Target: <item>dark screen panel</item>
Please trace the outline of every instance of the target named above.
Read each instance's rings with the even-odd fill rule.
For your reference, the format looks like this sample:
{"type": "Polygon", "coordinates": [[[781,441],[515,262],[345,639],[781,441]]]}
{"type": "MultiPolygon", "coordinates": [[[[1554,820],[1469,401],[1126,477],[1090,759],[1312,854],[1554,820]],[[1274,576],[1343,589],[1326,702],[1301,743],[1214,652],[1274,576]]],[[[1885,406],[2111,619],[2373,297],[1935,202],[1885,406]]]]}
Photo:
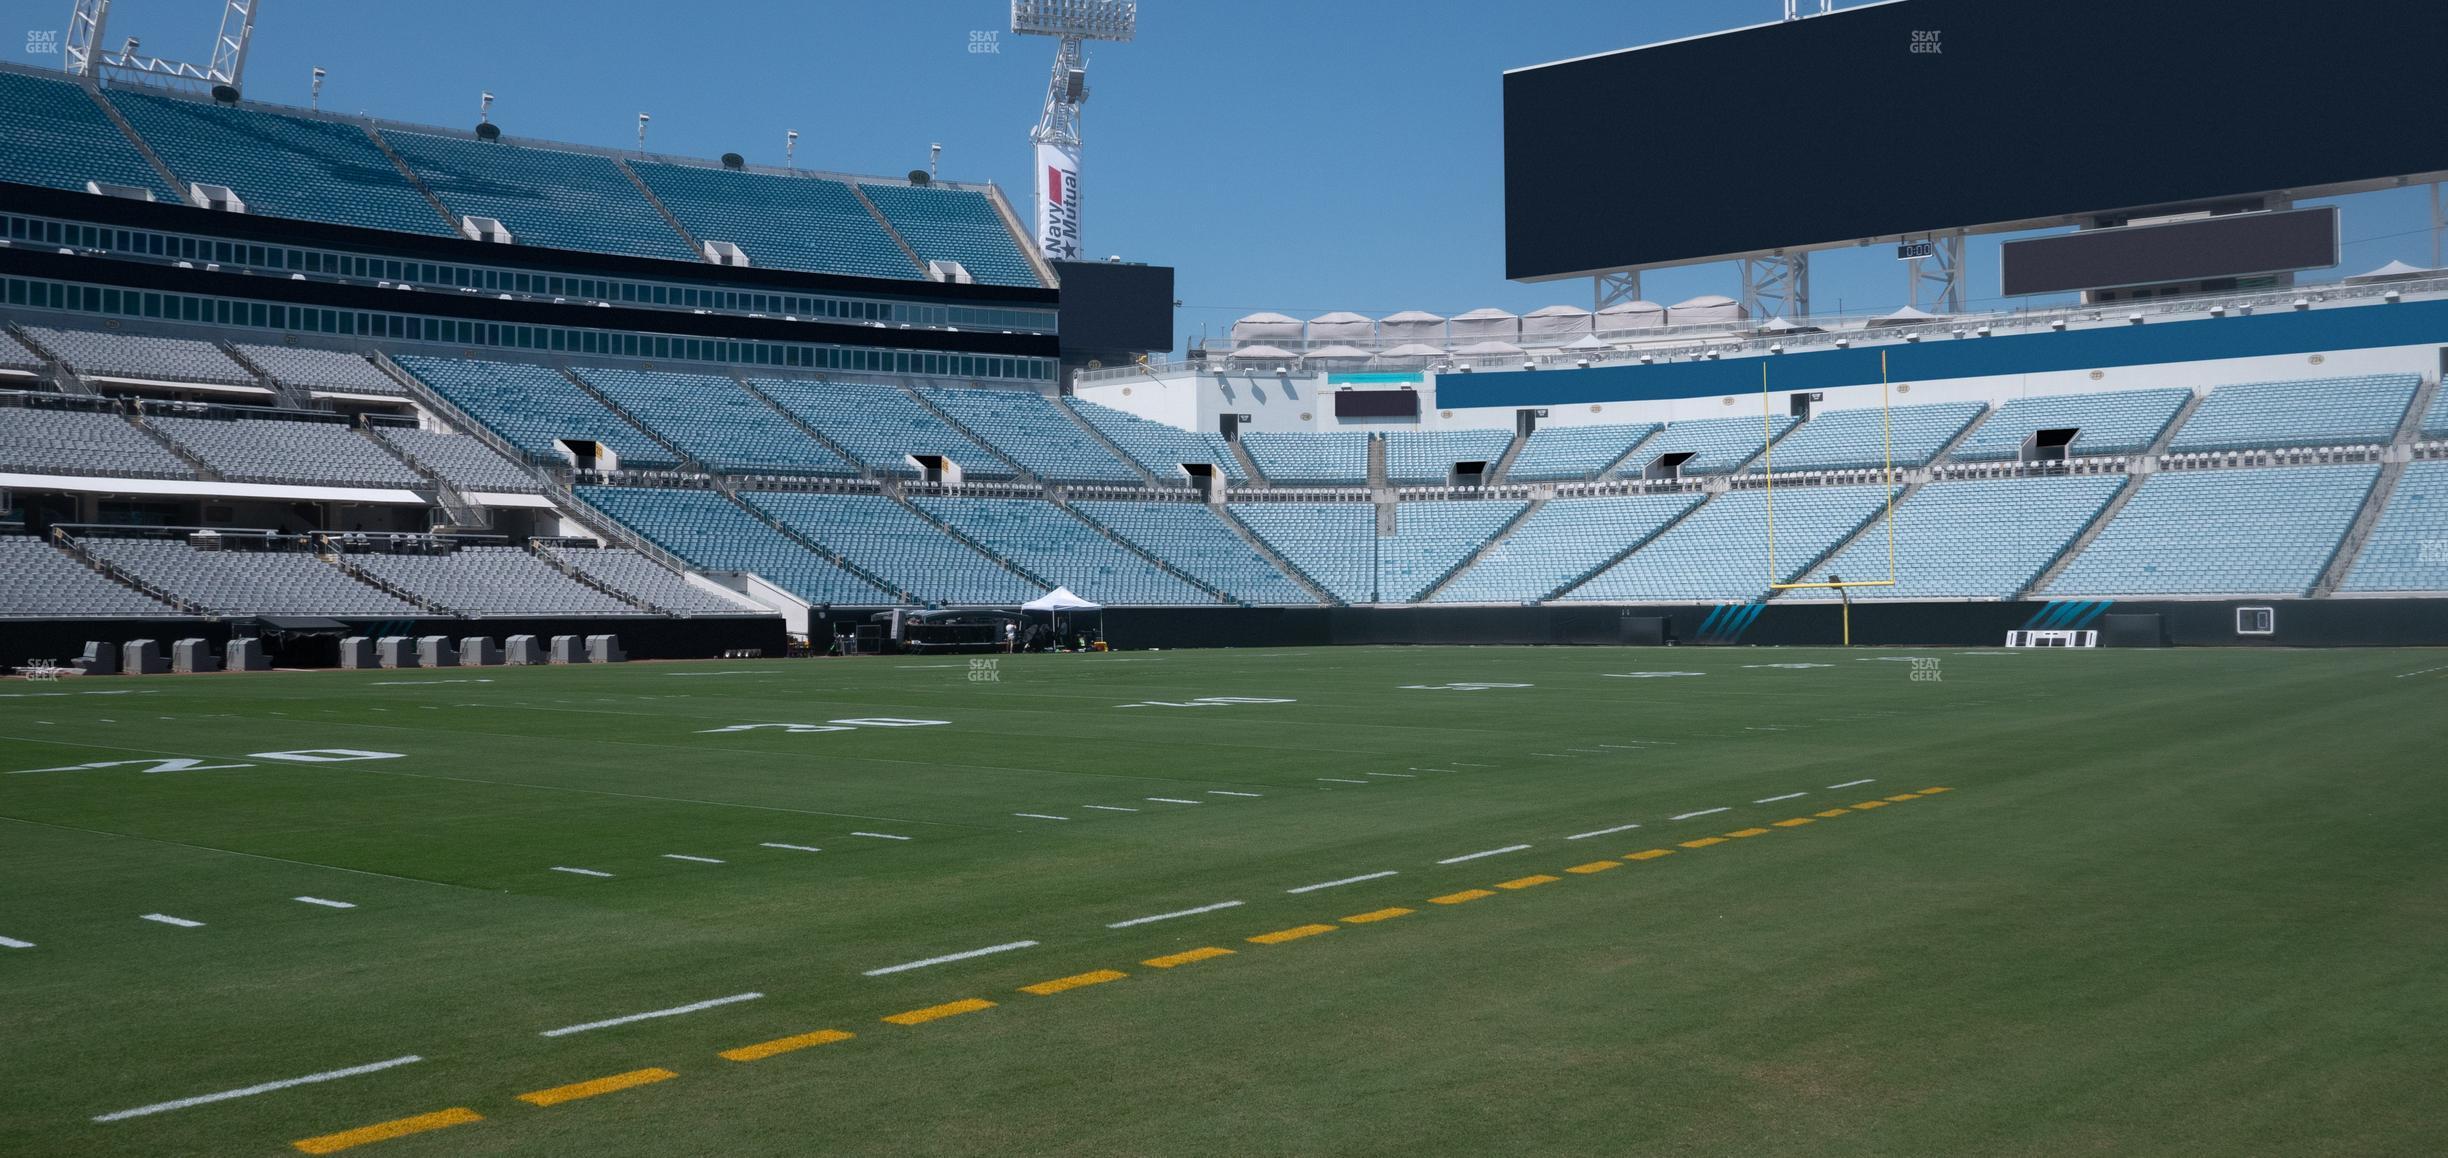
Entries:
{"type": "Polygon", "coordinates": [[[2436,46],[2448,40],[2448,6],[2425,0],[2364,0],[2237,6],[2230,0],[2058,0],[2024,5],[1988,0],[1898,0],[1822,16],[1509,73],[1504,78],[1507,277],[1533,278],[2001,222],[2027,220],[2448,170],[2448,104],[2387,85],[2386,78],[2436,74],[2436,46]]]}
{"type": "Polygon", "coordinates": [[[2338,261],[2338,213],[2333,205],[2285,212],[2239,214],[2178,223],[2095,230],[2005,242],[2001,247],[2002,292],[2008,296],[2233,277],[2332,266],[2338,261]]]}
{"type": "Polygon", "coordinates": [[[1343,418],[1417,417],[1419,413],[1419,395],[1415,390],[1340,390],[1333,393],[1336,417],[1343,418]]]}
{"type": "Polygon", "coordinates": [[[1143,352],[1173,348],[1174,268],[1165,266],[1121,263],[1057,261],[1053,263],[1060,282],[1059,329],[1063,350],[1087,352],[1143,352]]]}

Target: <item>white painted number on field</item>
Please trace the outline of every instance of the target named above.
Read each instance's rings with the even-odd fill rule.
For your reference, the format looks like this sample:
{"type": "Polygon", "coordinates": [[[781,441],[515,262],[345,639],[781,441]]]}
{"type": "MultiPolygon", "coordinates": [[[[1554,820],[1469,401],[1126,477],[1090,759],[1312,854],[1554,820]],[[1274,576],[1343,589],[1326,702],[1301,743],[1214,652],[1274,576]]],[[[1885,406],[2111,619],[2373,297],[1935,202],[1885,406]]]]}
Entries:
{"type": "Polygon", "coordinates": [[[1117,705],[1122,708],[1153,707],[1189,708],[1251,704],[1277,704],[1298,702],[1294,699],[1282,698],[1213,696],[1203,697],[1181,702],[1151,701],[1117,705]]]}
{"type": "Polygon", "coordinates": [[[790,723],[764,723],[744,724],[701,730],[698,734],[740,733],[764,730],[774,730],[789,734],[806,734],[851,731],[862,727],[873,728],[904,728],[948,725],[950,721],[884,717],[835,719],[824,724],[790,723]]]}
{"type": "Polygon", "coordinates": [[[1522,683],[1454,682],[1440,685],[1402,685],[1400,690],[1436,690],[1477,691],[1495,689],[1505,689],[1528,688],[1536,685],[1522,683]]]}
{"type": "MultiPolygon", "coordinates": [[[[145,774],[245,769],[257,766],[249,763],[207,763],[208,758],[150,758],[91,762],[84,764],[20,770],[7,773],[11,775],[130,768],[139,768],[145,774]]],[[[323,763],[402,758],[403,754],[350,749],[331,748],[248,754],[250,759],[281,761],[295,763],[323,763]]]]}

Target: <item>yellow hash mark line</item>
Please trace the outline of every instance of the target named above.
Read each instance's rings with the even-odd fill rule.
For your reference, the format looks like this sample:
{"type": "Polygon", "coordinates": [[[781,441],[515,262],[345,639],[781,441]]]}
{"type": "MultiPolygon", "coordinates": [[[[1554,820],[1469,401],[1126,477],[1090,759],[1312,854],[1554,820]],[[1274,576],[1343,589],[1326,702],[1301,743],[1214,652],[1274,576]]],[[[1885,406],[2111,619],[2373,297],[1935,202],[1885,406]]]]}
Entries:
{"type": "Polygon", "coordinates": [[[1896,802],[1908,801],[1920,798],[1921,793],[1913,792],[1908,792],[1887,797],[1886,800],[1896,802]]]}
{"type": "Polygon", "coordinates": [[[1552,875],[1538,874],[1498,883],[1496,888],[1511,890],[1519,890],[1559,881],[1561,878],[1552,875]]]}
{"type": "Polygon", "coordinates": [[[1653,848],[1626,855],[1624,859],[1635,861],[1646,861],[1672,855],[1672,849],[1653,848]]]}
{"type": "Polygon", "coordinates": [[[1253,936],[1246,939],[1252,943],[1265,944],[1277,944],[1335,931],[1338,926],[1323,924],[1310,924],[1253,936]]]}
{"type": "Polygon", "coordinates": [[[1932,787],[1921,790],[1922,795],[1940,794],[1953,790],[1946,787],[1932,787]]]}
{"type": "Polygon", "coordinates": [[[853,1039],[856,1034],[845,1031],[826,1029],[767,1041],[719,1052],[718,1057],[737,1062],[752,1062],[803,1049],[853,1039]]]}
{"type": "Polygon", "coordinates": [[[518,1100],[542,1107],[588,1098],[639,1086],[669,1080],[678,1076],[673,1070],[652,1067],[518,1095],[518,1100]]]}
{"type": "Polygon", "coordinates": [[[1593,874],[1621,866],[1620,862],[1611,860],[1602,860],[1569,867],[1565,871],[1571,873],[1585,875],[1593,874]]]}
{"type": "Polygon", "coordinates": [[[1144,960],[1143,964],[1151,967],[1168,969],[1232,954],[1236,951],[1213,946],[1199,948],[1178,953],[1144,960]]]}
{"type": "Polygon", "coordinates": [[[1681,847],[1695,849],[1702,848],[1726,842],[1725,837],[1702,837],[1694,840],[1679,842],[1681,847]]]}
{"type": "Polygon", "coordinates": [[[1415,910],[1402,907],[1392,907],[1341,918],[1345,923],[1360,924],[1377,922],[1412,914],[1415,910]]]}
{"type": "Polygon", "coordinates": [[[1815,822],[1811,817],[1797,817],[1771,823],[1776,827],[1791,828],[1809,824],[1815,822]]]}
{"type": "Polygon", "coordinates": [[[1119,970],[1106,969],[1088,972],[1021,987],[1021,991],[1042,996],[1049,996],[1070,990],[1124,979],[1129,975],[1119,970]]]}
{"type": "Polygon", "coordinates": [[[902,1025],[916,1025],[931,1021],[994,1007],[995,1003],[989,1000],[972,998],[909,1011],[881,1018],[885,1022],[902,1025]]]}
{"type": "Polygon", "coordinates": [[[1872,800],[1849,806],[1855,810],[1869,810],[1888,806],[1890,802],[1883,800],[1872,800]]]}
{"type": "Polygon", "coordinates": [[[1459,904],[1497,895],[1494,891],[1483,889],[1470,889],[1429,899],[1430,903],[1445,905],[1459,904]]]}
{"type": "Polygon", "coordinates": [[[1839,808],[1817,812],[1813,814],[1816,818],[1834,818],[1848,815],[1848,810],[1843,808],[1839,808]]]}
{"type": "Polygon", "coordinates": [[[309,1154],[328,1154],[371,1143],[483,1120],[481,1115],[467,1108],[455,1108],[383,1122],[345,1131],[297,1140],[291,1143],[294,1149],[309,1154]]]}
{"type": "Polygon", "coordinates": [[[1730,838],[1746,838],[1769,834],[1770,830],[1765,828],[1753,827],[1732,831],[1726,834],[1730,838]]]}

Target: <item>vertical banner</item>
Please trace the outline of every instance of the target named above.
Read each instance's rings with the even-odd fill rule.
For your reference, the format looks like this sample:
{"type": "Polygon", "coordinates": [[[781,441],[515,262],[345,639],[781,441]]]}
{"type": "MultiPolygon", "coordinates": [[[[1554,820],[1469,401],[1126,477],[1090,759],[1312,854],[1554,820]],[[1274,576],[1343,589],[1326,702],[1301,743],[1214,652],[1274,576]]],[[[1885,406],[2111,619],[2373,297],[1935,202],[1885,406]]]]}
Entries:
{"type": "Polygon", "coordinates": [[[1042,254],[1049,260],[1076,260],[1079,256],[1079,147],[1039,143],[1036,147],[1036,193],[1037,207],[1036,240],[1042,254]]]}

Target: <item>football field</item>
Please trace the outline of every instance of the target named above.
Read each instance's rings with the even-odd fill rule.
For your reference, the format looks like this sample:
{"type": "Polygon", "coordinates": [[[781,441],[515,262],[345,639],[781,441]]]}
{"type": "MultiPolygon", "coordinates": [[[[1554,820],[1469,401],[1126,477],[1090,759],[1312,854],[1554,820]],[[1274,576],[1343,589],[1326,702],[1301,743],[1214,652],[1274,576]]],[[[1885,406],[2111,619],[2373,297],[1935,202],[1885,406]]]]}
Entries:
{"type": "Polygon", "coordinates": [[[2425,651],[1341,648],[122,678],[0,684],[0,1155],[87,1155],[1308,1154],[2435,1154],[2448,1152],[2448,656],[2425,651]]]}

